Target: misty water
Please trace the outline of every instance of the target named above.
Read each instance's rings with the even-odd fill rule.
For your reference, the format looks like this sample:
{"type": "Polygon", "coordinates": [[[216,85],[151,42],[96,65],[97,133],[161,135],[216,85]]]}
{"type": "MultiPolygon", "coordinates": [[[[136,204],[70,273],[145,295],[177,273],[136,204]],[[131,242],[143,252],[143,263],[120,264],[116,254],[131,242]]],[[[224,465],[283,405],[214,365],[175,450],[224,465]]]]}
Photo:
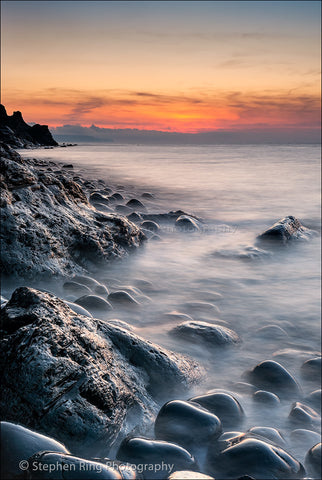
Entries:
{"type": "MultiPolygon", "coordinates": [[[[289,441],[289,434],[295,427],[287,420],[292,402],[283,400],[280,407],[272,410],[260,406],[253,401],[251,392],[242,392],[234,383],[242,381],[242,373],[264,360],[274,359],[287,368],[301,385],[304,395],[321,387],[302,377],[300,367],[304,361],[317,355],[320,349],[320,147],[313,145],[300,146],[278,145],[234,146],[166,146],[111,145],[81,145],[69,148],[44,149],[20,152],[23,156],[72,163],[76,174],[85,178],[102,179],[116,191],[122,193],[126,200],[138,197],[145,205],[148,212],[164,212],[181,209],[202,219],[206,227],[195,233],[181,232],[165,226],[161,227],[160,240],[146,242],[144,247],[124,260],[116,262],[96,273],[96,279],[105,280],[110,291],[130,286],[141,290],[131,291],[141,305],[130,310],[116,309],[101,318],[107,319],[116,318],[126,321],[134,327],[136,333],[171,350],[190,355],[199,361],[207,371],[206,379],[192,393],[203,393],[214,388],[227,389],[239,399],[247,415],[242,431],[255,425],[277,427],[286,437],[288,450],[301,461],[309,447],[289,441]],[[319,232],[311,240],[277,250],[270,254],[250,259],[246,248],[255,244],[256,236],[281,218],[292,214],[306,226],[319,232]],[[170,331],[176,325],[182,322],[182,318],[165,314],[173,311],[188,314],[194,319],[227,326],[237,332],[242,341],[239,346],[215,347],[210,349],[178,339],[170,331]],[[281,335],[260,335],[257,330],[266,325],[276,325],[282,328],[281,335]],[[153,199],[141,198],[143,192],[153,193],[153,199]],[[191,306],[196,301],[204,304],[191,306]]],[[[50,288],[60,296],[64,296],[61,285],[56,282],[50,288]]]]}

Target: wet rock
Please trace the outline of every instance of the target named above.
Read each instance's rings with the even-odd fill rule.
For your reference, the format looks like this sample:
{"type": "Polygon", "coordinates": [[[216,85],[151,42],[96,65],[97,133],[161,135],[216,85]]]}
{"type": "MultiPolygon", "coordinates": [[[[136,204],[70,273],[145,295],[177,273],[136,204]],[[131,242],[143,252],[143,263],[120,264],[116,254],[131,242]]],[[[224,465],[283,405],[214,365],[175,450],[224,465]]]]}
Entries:
{"type": "Polygon", "coordinates": [[[226,479],[235,479],[243,475],[247,475],[259,480],[268,480],[279,479],[284,480],[288,479],[303,478],[305,474],[303,466],[293,457],[280,447],[268,443],[260,439],[244,436],[240,436],[232,439],[226,448],[218,453],[217,449],[212,446],[209,448],[207,458],[208,470],[215,478],[226,479]]]}
{"type": "Polygon", "coordinates": [[[112,323],[75,314],[66,303],[53,295],[24,287],[16,289],[8,303],[2,310],[3,338],[0,342],[1,352],[0,366],[2,373],[1,383],[0,416],[11,422],[23,422],[25,426],[57,437],[79,455],[99,454],[108,455],[110,449],[134,428],[139,433],[150,427],[153,417],[157,412],[157,404],[163,397],[185,392],[200,379],[203,372],[192,359],[170,352],[112,323]]]}
{"type": "Polygon", "coordinates": [[[136,465],[138,473],[142,474],[143,478],[148,480],[155,479],[164,479],[175,470],[190,469],[196,467],[195,459],[187,450],[176,444],[163,441],[135,437],[133,438],[126,438],[121,444],[117,453],[117,459],[127,463],[136,465]]]}
{"type": "Polygon", "coordinates": [[[236,382],[232,384],[232,388],[234,392],[235,391],[242,393],[251,395],[255,393],[256,389],[257,390],[255,386],[249,383],[245,382],[236,382]]]}
{"type": "Polygon", "coordinates": [[[170,475],[167,480],[214,480],[214,478],[202,473],[187,470],[181,471],[179,470],[170,475]]]}
{"type": "Polygon", "coordinates": [[[61,167],[63,168],[68,169],[73,169],[74,168],[72,164],[65,164],[61,167]]]}
{"type": "Polygon", "coordinates": [[[244,412],[240,404],[237,399],[228,393],[220,392],[216,392],[194,397],[189,400],[191,402],[197,403],[208,410],[219,418],[222,424],[224,429],[236,426],[240,424],[244,419],[244,412]]]}
{"type": "Polygon", "coordinates": [[[293,422],[300,425],[307,426],[314,426],[318,427],[321,423],[321,418],[319,414],[312,408],[300,402],[294,402],[292,405],[291,410],[289,415],[289,419],[293,422]]]}
{"type": "Polygon", "coordinates": [[[263,405],[271,406],[275,405],[276,406],[280,405],[280,400],[278,396],[276,394],[262,390],[257,390],[257,391],[253,393],[253,400],[258,403],[265,404],[263,405]]]}
{"type": "Polygon", "coordinates": [[[144,192],[141,196],[143,197],[141,198],[147,198],[149,199],[154,198],[154,195],[148,192],[144,192]]]}
{"type": "Polygon", "coordinates": [[[140,222],[142,220],[142,216],[139,214],[135,212],[130,213],[132,214],[127,215],[128,220],[132,221],[133,222],[140,222]]]}
{"type": "Polygon", "coordinates": [[[284,447],[286,446],[286,442],[284,438],[281,433],[277,429],[270,427],[255,426],[251,428],[247,431],[247,432],[253,435],[258,436],[264,437],[264,438],[269,440],[275,444],[279,446],[284,447]]]}
{"type": "Polygon", "coordinates": [[[178,400],[174,400],[167,403],[161,408],[155,421],[155,434],[156,438],[180,444],[189,449],[204,445],[210,441],[219,437],[222,431],[222,426],[219,418],[214,414],[194,403],[178,400]]]}
{"type": "Polygon", "coordinates": [[[288,335],[286,331],[284,329],[277,325],[267,325],[265,326],[260,328],[255,331],[255,335],[257,336],[275,339],[276,338],[280,338],[287,337],[288,335]]]}
{"type": "Polygon", "coordinates": [[[313,391],[305,398],[305,402],[321,413],[321,389],[318,389],[313,391]]]}
{"type": "Polygon", "coordinates": [[[321,359],[322,357],[315,357],[304,362],[301,368],[302,375],[309,379],[313,381],[315,381],[321,384],[321,359]]]}
{"type": "Polygon", "coordinates": [[[113,308],[111,304],[103,298],[99,296],[93,295],[85,295],[75,300],[75,303],[91,311],[96,312],[104,312],[112,310],[113,308]]]}
{"type": "Polygon", "coordinates": [[[31,278],[55,274],[70,278],[73,274],[82,274],[108,263],[115,258],[127,256],[130,251],[142,245],[146,237],[137,226],[119,215],[102,213],[90,207],[85,193],[79,185],[70,179],[67,170],[59,173],[41,171],[36,160],[24,160],[18,154],[1,149],[0,169],[3,176],[1,192],[2,212],[1,216],[2,222],[0,235],[2,272],[4,276],[18,276],[22,278],[31,278]]]}
{"type": "Polygon", "coordinates": [[[71,281],[67,282],[66,281],[63,285],[64,291],[65,289],[67,293],[75,295],[84,295],[89,294],[91,293],[91,289],[88,287],[79,283],[71,281]]]}
{"type": "Polygon", "coordinates": [[[91,277],[83,275],[75,275],[72,279],[73,281],[86,286],[92,289],[100,285],[100,283],[91,277]]]}
{"type": "Polygon", "coordinates": [[[132,211],[131,208],[127,207],[128,206],[120,205],[119,204],[114,207],[117,212],[122,214],[123,215],[127,215],[132,211]]]}
{"type": "Polygon", "coordinates": [[[110,198],[112,198],[119,201],[122,200],[124,200],[124,198],[120,193],[116,192],[117,193],[113,193],[110,198]]]}
{"type": "Polygon", "coordinates": [[[120,290],[109,294],[108,299],[113,305],[124,305],[122,306],[131,305],[139,305],[139,304],[128,292],[121,290],[120,290]]]}
{"type": "Polygon", "coordinates": [[[144,210],[145,208],[145,206],[137,199],[130,199],[126,204],[126,206],[131,208],[132,209],[139,209],[144,210]]]}
{"type": "Polygon", "coordinates": [[[178,230],[185,232],[192,232],[200,230],[198,223],[195,219],[187,215],[180,215],[176,220],[175,225],[178,230]]]}
{"type": "Polygon", "coordinates": [[[88,460],[70,455],[49,452],[45,451],[33,455],[29,460],[28,478],[31,480],[48,480],[49,478],[55,480],[109,480],[122,480],[122,476],[120,472],[115,469],[101,463],[88,460]]]}
{"type": "Polygon", "coordinates": [[[101,295],[108,295],[109,293],[109,292],[105,285],[98,285],[94,287],[93,290],[96,294],[101,295]]]}
{"type": "Polygon", "coordinates": [[[260,363],[251,371],[246,373],[246,376],[250,382],[254,384],[258,388],[270,391],[280,396],[288,396],[297,395],[301,392],[296,381],[288,371],[281,365],[277,362],[271,360],[267,360],[260,363]]]}
{"type": "Polygon", "coordinates": [[[97,202],[93,202],[92,204],[98,211],[103,212],[109,213],[113,213],[113,209],[104,204],[97,202]]]}
{"type": "Polygon", "coordinates": [[[176,326],[171,332],[176,336],[182,339],[199,343],[202,342],[210,348],[217,346],[224,346],[238,343],[240,340],[237,334],[232,330],[224,326],[220,325],[211,324],[207,322],[197,321],[186,321],[176,326]]]}
{"type": "Polygon", "coordinates": [[[141,223],[141,228],[142,228],[146,229],[152,232],[158,232],[160,228],[158,224],[155,222],[146,220],[141,223]]]}
{"type": "Polygon", "coordinates": [[[110,203],[108,197],[99,192],[92,192],[89,198],[90,202],[98,202],[107,205],[110,203]]]}
{"type": "Polygon", "coordinates": [[[78,314],[87,316],[91,318],[92,318],[92,314],[87,310],[79,305],[76,304],[72,302],[66,301],[64,302],[70,307],[72,311],[78,314]]]}
{"type": "Polygon", "coordinates": [[[321,478],[322,474],[321,467],[322,463],[321,454],[321,449],[322,445],[321,442],[311,448],[307,453],[305,459],[305,465],[307,468],[308,472],[315,476],[317,477],[315,478],[321,478]]]}
{"type": "Polygon", "coordinates": [[[9,300],[1,295],[1,306],[4,306],[8,301],[9,300]]]}
{"type": "Polygon", "coordinates": [[[287,245],[290,241],[299,240],[307,240],[314,232],[307,228],[302,225],[299,220],[292,216],[287,216],[276,223],[271,227],[257,237],[257,240],[262,243],[275,245],[287,245]]]}
{"type": "Polygon", "coordinates": [[[8,422],[3,421],[0,428],[1,436],[1,480],[11,480],[21,475],[22,471],[19,467],[19,462],[23,460],[27,460],[33,455],[38,452],[48,450],[54,452],[70,453],[65,446],[52,438],[32,431],[22,426],[8,422]]]}

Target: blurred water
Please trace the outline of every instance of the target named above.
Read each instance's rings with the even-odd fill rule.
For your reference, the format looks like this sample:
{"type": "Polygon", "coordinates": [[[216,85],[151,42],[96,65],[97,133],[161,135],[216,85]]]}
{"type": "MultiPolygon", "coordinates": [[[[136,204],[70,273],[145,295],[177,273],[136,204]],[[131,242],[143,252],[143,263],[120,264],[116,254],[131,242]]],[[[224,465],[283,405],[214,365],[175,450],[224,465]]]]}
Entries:
{"type": "MultiPolygon", "coordinates": [[[[277,251],[270,256],[249,260],[237,257],[246,247],[253,244],[257,234],[285,215],[295,215],[304,225],[320,230],[320,146],[226,146],[133,146],[118,145],[80,146],[71,148],[33,151],[32,156],[70,163],[86,178],[100,178],[129,198],[141,195],[143,191],[153,192],[154,200],[143,200],[150,212],[182,209],[199,216],[207,222],[209,230],[195,234],[181,233],[169,230],[164,232],[159,241],[152,241],[125,261],[115,263],[98,274],[101,279],[108,278],[107,284],[112,290],[124,286],[139,286],[138,280],[148,280],[154,287],[142,287],[142,291],[149,299],[141,297],[142,306],[135,310],[115,310],[104,318],[120,318],[135,326],[137,333],[170,349],[196,357],[207,369],[207,377],[197,392],[213,388],[225,388],[233,390],[232,383],[240,380],[243,371],[266,359],[276,359],[286,366],[301,384],[305,394],[320,386],[301,378],[300,365],[320,350],[320,234],[308,242],[277,251]],[[217,319],[224,322],[241,336],[242,343],[236,347],[207,349],[178,340],[169,332],[180,320],[164,315],[173,310],[188,313],[195,319],[216,323],[217,319]],[[259,337],[255,330],[270,324],[281,326],[287,334],[280,337],[259,337]],[[193,311],[183,304],[197,301],[211,302],[221,310],[193,311]],[[214,301],[214,291],[223,296],[214,301]]],[[[290,403],[283,404],[279,411],[268,415],[253,405],[250,394],[238,394],[248,415],[246,426],[263,425],[278,427],[287,433],[291,428],[287,420],[290,403]]],[[[293,446],[300,458],[304,453],[293,446]]],[[[22,155],[31,156],[28,151],[22,155]]]]}

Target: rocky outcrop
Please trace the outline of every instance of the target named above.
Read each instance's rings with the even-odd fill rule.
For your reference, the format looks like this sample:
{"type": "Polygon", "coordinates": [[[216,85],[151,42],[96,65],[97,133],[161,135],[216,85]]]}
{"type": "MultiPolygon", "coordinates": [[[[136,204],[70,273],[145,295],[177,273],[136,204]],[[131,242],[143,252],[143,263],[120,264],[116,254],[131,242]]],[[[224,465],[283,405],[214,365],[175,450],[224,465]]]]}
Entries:
{"type": "Polygon", "coordinates": [[[105,456],[128,433],[142,433],[152,422],[152,416],[157,412],[157,401],[186,390],[199,379],[202,372],[193,360],[171,352],[143,339],[114,322],[106,322],[77,314],[71,310],[67,304],[53,295],[22,286],[15,290],[10,300],[2,309],[1,374],[1,418],[9,422],[20,423],[39,432],[58,438],[77,454],[101,454],[105,456]]]}
{"type": "Polygon", "coordinates": [[[93,270],[114,258],[123,256],[143,243],[145,236],[135,224],[118,215],[99,212],[89,204],[83,187],[74,181],[68,170],[53,171],[46,162],[22,159],[16,152],[4,144],[0,145],[0,176],[2,217],[1,240],[1,252],[2,274],[7,275],[18,275],[24,278],[31,278],[43,274],[57,274],[65,276],[93,270]]]}
{"type": "Polygon", "coordinates": [[[19,111],[14,112],[11,116],[8,115],[4,106],[0,104],[0,140],[11,146],[21,148],[31,146],[57,146],[58,144],[53,138],[49,130],[47,125],[42,125],[36,124],[32,126],[28,125],[23,119],[21,112],[19,111]]]}
{"type": "Polygon", "coordinates": [[[310,236],[311,236],[317,233],[305,227],[301,224],[299,220],[292,216],[287,216],[277,222],[257,237],[257,241],[262,244],[264,243],[267,245],[285,245],[292,241],[297,240],[308,240],[310,236]]]}

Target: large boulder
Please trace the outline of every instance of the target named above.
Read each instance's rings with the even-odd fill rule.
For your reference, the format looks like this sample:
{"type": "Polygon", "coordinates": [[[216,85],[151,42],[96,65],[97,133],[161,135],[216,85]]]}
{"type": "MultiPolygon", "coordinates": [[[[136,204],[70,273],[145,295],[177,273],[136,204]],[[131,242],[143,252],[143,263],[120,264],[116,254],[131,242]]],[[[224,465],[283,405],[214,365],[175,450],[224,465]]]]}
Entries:
{"type": "Polygon", "coordinates": [[[315,232],[305,227],[301,224],[299,220],[292,216],[287,216],[277,222],[257,237],[257,241],[261,243],[276,245],[285,245],[294,240],[306,240],[315,232]]]}
{"type": "Polygon", "coordinates": [[[15,275],[25,278],[32,278],[40,275],[57,274],[67,276],[92,270],[116,257],[124,256],[132,249],[139,247],[145,239],[143,232],[133,223],[118,215],[99,212],[89,205],[86,195],[81,186],[72,179],[68,172],[55,173],[39,167],[38,162],[31,160],[24,160],[16,153],[4,147],[0,149],[1,156],[0,162],[2,222],[1,237],[1,254],[2,274],[10,276],[15,275]]]}
{"type": "Polygon", "coordinates": [[[75,313],[66,303],[51,294],[24,287],[15,290],[10,300],[2,309],[2,334],[1,348],[3,353],[0,366],[2,373],[2,391],[0,409],[1,418],[7,421],[21,423],[28,427],[60,439],[78,455],[93,453],[106,455],[129,432],[141,433],[152,423],[152,417],[157,411],[157,401],[186,390],[199,379],[202,372],[193,360],[166,350],[145,340],[112,322],[105,322],[75,313]]]}

